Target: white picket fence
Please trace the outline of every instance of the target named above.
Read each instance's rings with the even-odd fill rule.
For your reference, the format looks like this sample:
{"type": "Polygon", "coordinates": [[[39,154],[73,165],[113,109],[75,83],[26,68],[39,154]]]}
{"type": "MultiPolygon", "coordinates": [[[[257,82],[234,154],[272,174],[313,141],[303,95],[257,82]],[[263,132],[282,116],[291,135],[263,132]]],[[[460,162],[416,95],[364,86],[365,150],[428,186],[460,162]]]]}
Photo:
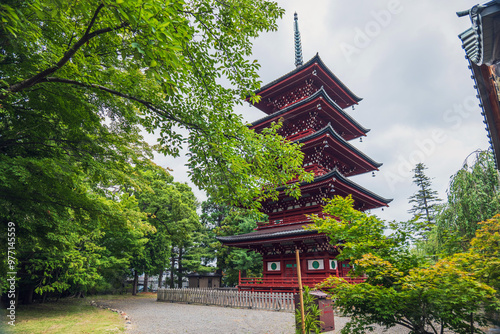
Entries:
{"type": "Polygon", "coordinates": [[[281,311],[289,311],[293,312],[295,307],[293,293],[281,293],[234,291],[225,291],[209,289],[173,289],[167,288],[165,289],[159,289],[157,295],[157,301],[192,303],[210,305],[215,305],[227,307],[235,307],[281,311]]]}

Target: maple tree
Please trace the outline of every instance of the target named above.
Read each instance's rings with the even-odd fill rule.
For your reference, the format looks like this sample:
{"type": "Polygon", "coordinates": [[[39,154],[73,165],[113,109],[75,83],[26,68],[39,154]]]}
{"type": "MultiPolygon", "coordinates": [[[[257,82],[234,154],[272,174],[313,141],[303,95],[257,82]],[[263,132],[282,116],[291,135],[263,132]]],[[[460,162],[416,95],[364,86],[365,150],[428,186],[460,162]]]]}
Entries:
{"type": "Polygon", "coordinates": [[[313,217],[314,229],[329,236],[332,243],[340,249],[339,259],[352,261],[355,265],[352,275],[365,275],[365,283],[351,284],[340,277],[330,277],[316,287],[328,290],[343,315],[351,317],[341,333],[364,333],[368,330],[373,330],[375,324],[389,328],[399,324],[418,334],[441,333],[445,330],[451,330],[455,333],[482,333],[482,329],[476,325],[486,325],[489,316],[483,312],[484,308],[500,310],[500,303],[494,282],[485,279],[485,275],[495,268],[495,275],[498,275],[498,232],[492,233],[492,229],[499,229],[498,221],[484,223],[484,229],[479,230],[469,254],[456,254],[433,263],[423,256],[411,251],[411,238],[413,222],[399,223],[389,223],[392,232],[386,233],[386,223],[374,216],[353,209],[353,199],[337,197],[327,201],[324,212],[332,216],[324,218],[313,217]],[[480,245],[486,245],[488,257],[480,245]]]}

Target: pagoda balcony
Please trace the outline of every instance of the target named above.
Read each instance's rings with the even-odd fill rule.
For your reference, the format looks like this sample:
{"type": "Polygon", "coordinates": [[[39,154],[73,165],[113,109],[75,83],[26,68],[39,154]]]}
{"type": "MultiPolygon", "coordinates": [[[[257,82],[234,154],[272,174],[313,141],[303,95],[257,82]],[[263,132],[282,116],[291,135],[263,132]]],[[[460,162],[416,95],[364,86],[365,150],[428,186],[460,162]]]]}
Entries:
{"type": "Polygon", "coordinates": [[[310,128],[310,129],[293,134],[287,137],[286,139],[292,142],[309,135],[313,134],[315,131],[314,129],[310,128]]]}
{"type": "MultiPolygon", "coordinates": [[[[273,278],[265,277],[261,278],[247,277],[239,277],[238,291],[257,291],[280,292],[298,292],[299,286],[297,277],[279,277],[273,278]]],[[[323,277],[302,277],[301,281],[303,286],[307,286],[312,288],[316,285],[322,282],[330,276],[325,276],[323,277]]],[[[367,279],[364,277],[341,277],[349,283],[354,284],[358,284],[363,282],[367,279]]]]}
{"type": "MultiPolygon", "coordinates": [[[[314,175],[316,177],[324,175],[328,173],[328,170],[318,164],[310,164],[303,166],[305,172],[310,173],[308,172],[312,172],[314,175]]],[[[296,177],[287,182],[287,184],[291,184],[297,182],[298,180],[298,178],[296,177]]]]}
{"type": "MultiPolygon", "coordinates": [[[[296,224],[301,223],[307,224],[313,222],[309,214],[301,214],[299,215],[295,215],[278,219],[273,219],[267,222],[258,222],[257,224],[259,229],[274,227],[279,226],[296,224]]],[[[331,216],[323,213],[324,212],[314,213],[320,218],[332,217],[331,216]]]]}
{"type": "Polygon", "coordinates": [[[313,172],[315,176],[315,177],[323,175],[328,173],[328,171],[323,167],[317,164],[311,164],[304,167],[304,168],[306,172],[313,172]]]}

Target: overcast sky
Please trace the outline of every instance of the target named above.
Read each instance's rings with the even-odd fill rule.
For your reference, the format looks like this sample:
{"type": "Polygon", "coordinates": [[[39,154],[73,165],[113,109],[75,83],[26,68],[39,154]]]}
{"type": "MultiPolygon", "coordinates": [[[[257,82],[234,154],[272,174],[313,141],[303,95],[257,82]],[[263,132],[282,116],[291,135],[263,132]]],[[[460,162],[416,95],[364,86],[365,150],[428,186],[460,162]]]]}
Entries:
{"type": "MultiPolygon", "coordinates": [[[[286,11],[277,32],[264,34],[254,41],[254,56],[261,64],[260,74],[263,85],[294,69],[293,14],[298,13],[304,60],[306,62],[318,53],[330,70],[358,96],[364,98],[354,110],[347,110],[360,124],[371,130],[361,143],[355,139],[352,144],[383,165],[374,177],[368,174],[351,178],[356,182],[384,197],[394,199],[389,208],[373,210],[379,217],[389,220],[405,220],[410,219],[408,199],[417,189],[412,183],[412,169],[416,163],[423,162],[428,167],[427,175],[433,179],[433,187],[444,200],[450,177],[461,167],[466,157],[477,149],[487,149],[489,145],[473,81],[458,35],[471,26],[469,17],[458,18],[455,13],[472,7],[477,1],[456,0],[434,1],[427,0],[413,1],[375,0],[337,1],[330,0],[320,1],[287,0],[278,2],[286,11]]],[[[187,181],[185,159],[174,160],[170,157],[157,157],[156,162],[163,166],[172,168],[176,181],[187,181]]],[[[249,123],[265,115],[254,107],[244,106],[237,109],[249,123]]],[[[200,201],[205,199],[204,194],[195,188],[195,193],[200,201]]]]}

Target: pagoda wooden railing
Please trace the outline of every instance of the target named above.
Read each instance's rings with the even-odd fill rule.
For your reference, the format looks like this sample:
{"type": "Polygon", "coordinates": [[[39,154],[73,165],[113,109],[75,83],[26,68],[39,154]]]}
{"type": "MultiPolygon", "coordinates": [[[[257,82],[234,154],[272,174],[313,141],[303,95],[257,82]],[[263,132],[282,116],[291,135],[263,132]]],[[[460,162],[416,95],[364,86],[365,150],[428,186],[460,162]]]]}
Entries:
{"type": "Polygon", "coordinates": [[[315,130],[311,128],[312,129],[305,130],[289,136],[288,135],[287,140],[292,141],[296,140],[311,134],[315,132],[315,130]]]}
{"type": "MultiPolygon", "coordinates": [[[[260,227],[270,227],[278,225],[285,225],[297,223],[302,223],[300,222],[307,223],[312,221],[312,220],[307,214],[304,214],[300,215],[296,215],[279,219],[274,219],[268,222],[259,222],[258,225],[260,227]]],[[[321,212],[316,215],[320,218],[331,217],[330,215],[327,215],[321,212]]]]}
{"type": "MultiPolygon", "coordinates": [[[[311,165],[304,166],[304,171],[308,173],[311,172],[314,174],[314,177],[317,177],[328,173],[329,171],[322,166],[318,164],[309,164],[311,165]]],[[[294,183],[298,181],[298,178],[296,177],[287,182],[287,184],[289,184],[294,183]]]]}
{"type": "MultiPolygon", "coordinates": [[[[289,288],[298,287],[298,280],[296,277],[282,278],[271,278],[239,277],[239,287],[257,287],[261,286],[278,287],[289,288]]],[[[328,277],[302,277],[302,284],[311,287],[325,280],[328,277]]],[[[341,277],[349,283],[356,284],[361,283],[365,281],[365,277],[341,277]]]]}
{"type": "Polygon", "coordinates": [[[312,165],[305,166],[304,169],[307,172],[313,172],[315,176],[315,177],[323,175],[328,173],[328,170],[327,170],[323,167],[317,164],[310,164],[312,165]]]}

